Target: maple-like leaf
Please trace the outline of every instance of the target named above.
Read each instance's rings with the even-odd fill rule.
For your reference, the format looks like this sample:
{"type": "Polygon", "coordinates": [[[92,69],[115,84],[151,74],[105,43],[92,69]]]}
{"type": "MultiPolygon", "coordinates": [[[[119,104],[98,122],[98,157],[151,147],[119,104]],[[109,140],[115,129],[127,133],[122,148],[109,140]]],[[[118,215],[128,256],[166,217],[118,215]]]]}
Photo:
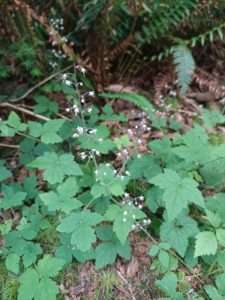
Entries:
{"type": "Polygon", "coordinates": [[[53,184],[62,182],[64,178],[66,175],[70,175],[81,176],[83,173],[80,168],[78,164],[75,162],[72,154],[65,154],[59,155],[54,152],[48,152],[44,154],[44,155],[37,158],[32,162],[29,165],[30,167],[43,169],[44,171],[44,179],[48,181],[49,183],[53,184]]]}
{"type": "Polygon", "coordinates": [[[77,247],[77,249],[82,250],[80,251],[85,251],[89,250],[92,244],[92,243],[96,241],[96,237],[94,229],[91,227],[99,223],[103,220],[102,216],[96,213],[93,213],[89,211],[83,211],[81,212],[73,213],[71,214],[67,217],[63,219],[61,223],[57,228],[58,231],[61,232],[67,233],[71,233],[71,244],[77,247]]]}
{"type": "Polygon", "coordinates": [[[188,207],[188,204],[193,203],[203,208],[205,207],[203,196],[197,187],[198,183],[194,180],[188,177],[182,178],[175,170],[165,169],[163,174],[158,175],[149,181],[164,190],[163,197],[163,201],[164,201],[169,220],[171,221],[175,219],[180,213],[183,209],[188,207]]]}

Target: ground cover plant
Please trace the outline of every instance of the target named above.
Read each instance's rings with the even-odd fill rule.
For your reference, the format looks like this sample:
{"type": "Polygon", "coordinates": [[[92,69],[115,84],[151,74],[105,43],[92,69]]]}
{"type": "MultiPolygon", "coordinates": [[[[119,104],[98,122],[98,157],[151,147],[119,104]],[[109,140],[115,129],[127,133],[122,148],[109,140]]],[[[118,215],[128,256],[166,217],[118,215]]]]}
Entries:
{"type": "Polygon", "coordinates": [[[133,1],[74,1],[39,2],[14,0],[0,1],[2,29],[0,57],[0,105],[1,109],[0,132],[1,139],[0,182],[0,292],[2,300],[127,299],[204,299],[221,300],[225,298],[225,176],[224,95],[224,4],[217,1],[133,1]]]}

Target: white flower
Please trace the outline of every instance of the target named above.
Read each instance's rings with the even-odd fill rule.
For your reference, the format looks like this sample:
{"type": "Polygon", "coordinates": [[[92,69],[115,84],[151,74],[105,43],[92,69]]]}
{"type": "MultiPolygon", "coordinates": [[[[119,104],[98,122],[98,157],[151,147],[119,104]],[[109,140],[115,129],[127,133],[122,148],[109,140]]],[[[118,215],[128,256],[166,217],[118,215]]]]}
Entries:
{"type": "Polygon", "coordinates": [[[125,218],[123,218],[123,222],[126,222],[128,220],[125,218]]]}
{"type": "Polygon", "coordinates": [[[83,152],[79,155],[81,155],[81,159],[85,159],[87,156],[88,155],[84,152],[83,152]]]}
{"type": "Polygon", "coordinates": [[[137,142],[138,144],[142,144],[142,140],[140,139],[138,139],[137,142]]]}
{"type": "Polygon", "coordinates": [[[73,83],[69,80],[65,80],[65,84],[69,86],[73,85],[71,84],[73,83]]]}
{"type": "Polygon", "coordinates": [[[133,134],[133,133],[132,129],[129,129],[127,130],[128,134],[132,136],[133,134]]]}
{"type": "Polygon", "coordinates": [[[95,92],[94,91],[90,91],[89,93],[88,91],[88,95],[93,97],[94,95],[95,97],[95,92]]]}
{"type": "Polygon", "coordinates": [[[127,149],[123,149],[122,152],[124,155],[128,155],[128,150],[127,149]]]}
{"type": "Polygon", "coordinates": [[[128,213],[129,212],[125,211],[124,210],[123,215],[127,215],[128,213]]]}
{"type": "Polygon", "coordinates": [[[144,201],[144,196],[141,196],[139,197],[140,201],[144,201]]]}
{"type": "Polygon", "coordinates": [[[79,126],[78,125],[77,130],[78,134],[82,135],[84,132],[84,128],[79,126]]]}
{"type": "Polygon", "coordinates": [[[86,69],[84,67],[80,67],[80,69],[81,73],[85,74],[86,73],[86,69]]]}
{"type": "Polygon", "coordinates": [[[136,215],[134,213],[132,216],[133,219],[136,219],[136,215]]]}
{"type": "Polygon", "coordinates": [[[143,207],[140,203],[138,206],[139,209],[142,209],[143,207]]]}
{"type": "Polygon", "coordinates": [[[66,108],[65,110],[66,112],[70,112],[72,110],[70,108],[66,108]]]}
{"type": "Polygon", "coordinates": [[[97,130],[95,129],[93,129],[88,132],[91,134],[96,134],[97,132],[97,130]]]}
{"type": "Polygon", "coordinates": [[[80,136],[76,133],[74,133],[73,136],[75,138],[79,137],[80,136]]]}
{"type": "Polygon", "coordinates": [[[79,112],[79,108],[77,107],[75,108],[74,109],[74,113],[77,115],[79,112]]]}

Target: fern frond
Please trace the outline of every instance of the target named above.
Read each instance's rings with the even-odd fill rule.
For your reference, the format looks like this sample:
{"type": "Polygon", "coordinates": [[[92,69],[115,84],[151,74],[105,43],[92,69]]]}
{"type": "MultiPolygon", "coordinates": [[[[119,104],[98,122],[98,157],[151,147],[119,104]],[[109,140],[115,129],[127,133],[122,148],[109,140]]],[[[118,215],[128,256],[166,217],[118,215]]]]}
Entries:
{"type": "Polygon", "coordinates": [[[174,48],[174,50],[173,55],[175,67],[176,67],[176,71],[178,82],[179,87],[180,89],[180,93],[182,96],[185,95],[191,82],[193,73],[195,69],[195,62],[191,52],[185,45],[179,45],[174,48]]]}
{"type": "Polygon", "coordinates": [[[189,16],[194,8],[197,4],[197,0],[179,0],[172,3],[166,3],[166,1],[158,2],[153,5],[153,8],[145,3],[144,7],[145,11],[144,15],[145,19],[149,20],[145,25],[144,23],[142,27],[142,31],[140,34],[139,39],[145,43],[147,40],[150,44],[154,40],[156,40],[168,34],[170,31],[175,29],[185,18],[189,16]]]}

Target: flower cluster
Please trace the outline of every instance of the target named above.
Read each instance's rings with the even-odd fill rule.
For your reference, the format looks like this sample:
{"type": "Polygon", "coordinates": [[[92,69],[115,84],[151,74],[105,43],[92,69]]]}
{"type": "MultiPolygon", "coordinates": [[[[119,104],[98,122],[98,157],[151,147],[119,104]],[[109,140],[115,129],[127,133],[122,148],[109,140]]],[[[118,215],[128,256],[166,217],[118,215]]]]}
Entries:
{"type": "Polygon", "coordinates": [[[90,151],[83,151],[79,153],[81,160],[89,159],[93,159],[97,156],[100,156],[100,152],[99,151],[95,149],[91,149],[90,151]]]}
{"type": "Polygon", "coordinates": [[[117,153],[118,158],[124,161],[129,159],[130,154],[129,153],[128,149],[125,148],[123,149],[117,153]]]}
{"type": "MultiPolygon", "coordinates": [[[[63,18],[55,18],[57,17],[53,18],[53,17],[49,19],[51,20],[49,20],[51,25],[55,30],[59,31],[63,31],[64,29],[64,22],[63,18]]],[[[50,33],[51,35],[51,32],[50,33]]]]}
{"type": "MultiPolygon", "coordinates": [[[[141,209],[143,208],[144,197],[143,195],[136,197],[132,197],[129,193],[125,193],[124,196],[124,200],[122,201],[122,205],[126,205],[131,206],[133,205],[138,208],[141,209]]],[[[132,225],[132,229],[135,230],[139,230],[143,229],[144,226],[149,226],[147,225],[151,224],[151,220],[148,218],[146,218],[138,222],[136,222],[132,225]]],[[[127,222],[129,216],[130,219],[130,217],[134,220],[136,220],[136,216],[133,212],[132,215],[128,215],[131,213],[127,210],[124,210],[123,213],[123,217],[122,221],[125,222],[127,222]]]]}
{"type": "Polygon", "coordinates": [[[131,196],[130,194],[126,192],[124,195],[124,198],[122,202],[123,205],[127,204],[131,206],[132,205],[133,205],[139,208],[140,209],[144,208],[143,207],[144,201],[144,197],[143,195],[135,197],[131,196]]]}

